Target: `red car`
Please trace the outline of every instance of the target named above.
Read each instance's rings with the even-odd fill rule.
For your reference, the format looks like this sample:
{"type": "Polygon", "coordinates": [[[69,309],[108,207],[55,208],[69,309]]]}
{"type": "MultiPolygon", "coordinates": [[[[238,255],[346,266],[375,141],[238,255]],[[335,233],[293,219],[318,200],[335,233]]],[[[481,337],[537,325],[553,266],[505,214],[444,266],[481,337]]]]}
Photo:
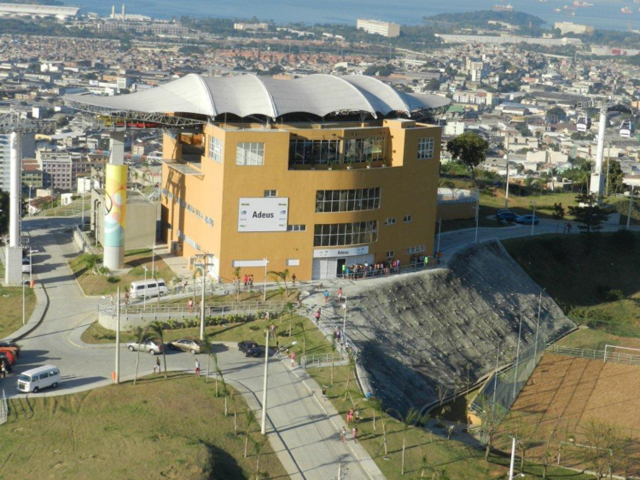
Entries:
{"type": "Polygon", "coordinates": [[[0,342],[0,352],[6,352],[8,351],[14,354],[14,356],[19,356],[20,354],[20,346],[12,342],[0,342]]]}
{"type": "Polygon", "coordinates": [[[15,365],[16,361],[16,356],[11,352],[7,351],[5,352],[0,352],[0,360],[1,362],[4,358],[8,361],[11,366],[15,365]]]}

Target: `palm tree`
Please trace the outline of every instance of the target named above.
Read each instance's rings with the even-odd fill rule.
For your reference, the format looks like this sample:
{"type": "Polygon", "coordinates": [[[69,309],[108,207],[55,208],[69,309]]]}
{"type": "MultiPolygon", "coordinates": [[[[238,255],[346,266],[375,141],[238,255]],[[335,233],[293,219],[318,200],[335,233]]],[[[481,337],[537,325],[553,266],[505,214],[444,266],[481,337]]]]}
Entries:
{"type": "Polygon", "coordinates": [[[252,427],[257,421],[252,411],[247,409],[244,413],[245,419],[245,424],[246,426],[245,435],[244,458],[247,458],[248,454],[248,448],[250,431],[252,427]]]}
{"type": "Polygon", "coordinates": [[[377,427],[376,422],[378,414],[383,414],[384,412],[382,401],[377,398],[371,397],[368,399],[369,407],[373,413],[373,420],[372,427],[374,432],[378,431],[376,427],[377,427]]]}
{"type": "Polygon", "coordinates": [[[215,387],[216,391],[215,396],[217,397],[219,396],[218,371],[219,371],[218,364],[217,354],[212,352],[211,356],[212,356],[214,361],[215,381],[215,387]]]}
{"type": "Polygon", "coordinates": [[[352,372],[355,370],[356,362],[355,356],[351,354],[349,354],[348,363],[348,375],[347,380],[345,386],[344,399],[346,400],[347,396],[349,392],[349,386],[350,380],[352,376],[352,372]]]}
{"type": "MultiPolygon", "coordinates": [[[[156,321],[149,325],[149,328],[151,331],[157,338],[160,342],[161,345],[164,345],[163,326],[160,322],[156,321]]],[[[164,377],[166,380],[167,376],[166,352],[164,347],[162,350],[164,367],[164,377]]]]}
{"type": "Polygon", "coordinates": [[[396,410],[394,410],[397,415],[401,420],[403,425],[403,437],[402,450],[401,471],[401,475],[405,475],[405,463],[406,443],[406,439],[407,431],[412,427],[418,424],[423,423],[424,417],[420,413],[420,411],[414,408],[410,408],[404,416],[396,410]]]}
{"type": "Polygon", "coordinates": [[[236,285],[236,301],[239,301],[240,287],[241,271],[240,267],[236,267],[233,272],[234,278],[234,282],[236,285]]]}
{"type": "Polygon", "coordinates": [[[91,254],[93,255],[88,255],[83,261],[84,265],[88,271],[92,273],[96,273],[98,266],[98,265],[101,261],[101,257],[99,255],[95,255],[91,254]]]}
{"type": "Polygon", "coordinates": [[[292,335],[293,315],[296,311],[296,307],[294,303],[292,302],[287,302],[284,306],[281,312],[282,316],[288,315],[289,317],[289,335],[287,336],[291,337],[292,335]]]}
{"type": "Polygon", "coordinates": [[[136,365],[134,379],[134,387],[137,382],[139,363],[141,344],[147,331],[147,327],[141,327],[139,326],[134,329],[134,336],[138,343],[137,356],[136,361],[136,365]]]}
{"type": "Polygon", "coordinates": [[[268,273],[275,279],[277,284],[279,284],[281,280],[284,284],[286,296],[287,300],[289,296],[289,295],[287,279],[290,273],[288,269],[284,269],[284,270],[279,272],[277,271],[269,271],[268,273]]]}
{"type": "Polygon", "coordinates": [[[264,436],[259,438],[258,440],[252,440],[256,453],[257,457],[256,462],[256,470],[255,472],[256,476],[256,480],[260,480],[264,478],[260,472],[260,461],[261,455],[268,440],[268,436],[264,436]]]}
{"type": "Polygon", "coordinates": [[[303,321],[299,321],[295,323],[295,327],[299,329],[302,335],[303,345],[303,351],[302,353],[304,357],[306,354],[306,334],[305,325],[303,321]]]}
{"type": "Polygon", "coordinates": [[[335,356],[335,354],[337,351],[337,341],[335,336],[333,335],[327,335],[327,337],[330,337],[331,343],[332,354],[331,357],[331,367],[330,384],[333,385],[334,381],[335,356]]]}

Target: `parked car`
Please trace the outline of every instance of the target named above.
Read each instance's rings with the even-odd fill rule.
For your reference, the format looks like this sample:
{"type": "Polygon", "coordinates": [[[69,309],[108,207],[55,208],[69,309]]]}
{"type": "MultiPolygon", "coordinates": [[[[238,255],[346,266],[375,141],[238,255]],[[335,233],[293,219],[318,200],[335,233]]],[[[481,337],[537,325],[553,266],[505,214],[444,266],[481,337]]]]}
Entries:
{"type": "Polygon", "coordinates": [[[167,345],[168,348],[172,350],[179,350],[183,351],[188,352],[195,355],[196,354],[201,353],[201,342],[197,340],[187,339],[180,339],[180,340],[169,342],[167,345]]]}
{"type": "Polygon", "coordinates": [[[31,272],[31,265],[30,258],[28,257],[24,257],[22,260],[22,273],[25,274],[30,274],[31,272]]]}
{"type": "Polygon", "coordinates": [[[26,371],[18,376],[17,387],[20,392],[27,393],[31,392],[36,393],[41,390],[48,387],[55,388],[60,384],[60,372],[58,368],[52,365],[47,365],[26,371]]]}
{"type": "Polygon", "coordinates": [[[9,342],[3,341],[1,342],[0,343],[0,352],[6,351],[10,351],[14,353],[19,357],[20,353],[20,346],[13,342],[9,342]]]}
{"type": "Polygon", "coordinates": [[[151,279],[147,280],[135,281],[131,283],[130,292],[130,298],[156,297],[168,294],[168,288],[165,281],[162,279],[151,279]]]}
{"type": "Polygon", "coordinates": [[[258,343],[251,341],[246,340],[248,341],[242,341],[238,343],[238,348],[241,352],[246,353],[249,349],[258,347],[258,343]]]}
{"type": "Polygon", "coordinates": [[[157,341],[152,339],[144,339],[140,344],[137,342],[131,342],[127,344],[127,348],[132,352],[139,350],[142,352],[146,352],[152,355],[163,353],[164,349],[164,345],[157,341]]]}
{"type": "Polygon", "coordinates": [[[516,213],[509,210],[504,209],[499,211],[498,211],[497,215],[496,215],[499,220],[509,222],[515,221],[515,220],[518,216],[516,213]]]}
{"type": "Polygon", "coordinates": [[[532,225],[530,224],[538,225],[539,223],[539,219],[538,217],[531,214],[526,215],[518,216],[515,220],[516,223],[526,225],[532,225]]]}
{"type": "Polygon", "coordinates": [[[257,345],[254,346],[249,348],[245,351],[245,356],[248,357],[264,357],[265,351],[265,347],[257,345]]]}

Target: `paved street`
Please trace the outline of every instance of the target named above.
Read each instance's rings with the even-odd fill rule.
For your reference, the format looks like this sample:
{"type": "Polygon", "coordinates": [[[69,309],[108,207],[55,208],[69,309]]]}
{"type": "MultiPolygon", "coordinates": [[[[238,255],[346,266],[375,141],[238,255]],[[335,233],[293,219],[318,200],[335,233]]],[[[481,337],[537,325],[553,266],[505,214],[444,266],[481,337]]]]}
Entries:
{"type": "MultiPolygon", "coordinates": [[[[25,229],[30,232],[32,246],[40,252],[34,255],[34,272],[49,296],[49,307],[42,324],[24,339],[20,341],[24,353],[14,371],[16,373],[47,363],[58,365],[62,374],[62,382],[59,388],[46,394],[64,394],[110,384],[115,354],[113,346],[91,346],[81,343],[80,333],[97,318],[97,304],[100,298],[85,298],[72,275],[66,261],[78,254],[69,234],[63,231],[75,222],[68,219],[38,219],[24,222],[25,229]]],[[[339,462],[349,471],[352,479],[384,478],[360,445],[342,445],[337,428],[343,427],[340,418],[330,404],[319,400],[319,387],[298,367],[292,371],[285,363],[275,359],[270,362],[270,379],[268,399],[268,417],[271,442],[292,479],[330,479],[336,477],[339,462]],[[361,459],[367,464],[368,474],[363,470],[361,459]]],[[[219,344],[218,348],[220,365],[227,378],[242,391],[251,408],[258,411],[257,416],[260,420],[264,362],[257,359],[247,359],[232,346],[219,344]]],[[[171,353],[167,355],[168,367],[173,370],[193,370],[194,358],[187,353],[171,353]]],[[[121,347],[121,370],[123,378],[133,378],[136,355],[121,347]]],[[[151,373],[156,358],[142,353],[140,357],[140,374],[151,373]]],[[[16,395],[13,385],[14,375],[4,383],[8,396],[16,395]]],[[[206,360],[201,358],[202,366],[206,365],[206,360]]]]}

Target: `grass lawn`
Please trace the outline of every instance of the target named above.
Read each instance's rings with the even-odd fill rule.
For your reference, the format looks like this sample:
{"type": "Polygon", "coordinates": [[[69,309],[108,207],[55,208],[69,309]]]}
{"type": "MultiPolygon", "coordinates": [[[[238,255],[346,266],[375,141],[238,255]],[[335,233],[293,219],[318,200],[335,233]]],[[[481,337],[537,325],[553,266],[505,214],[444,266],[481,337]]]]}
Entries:
{"type": "MultiPolygon", "coordinates": [[[[636,338],[614,335],[601,330],[587,329],[583,328],[565,337],[558,342],[556,345],[574,348],[580,348],[596,350],[604,350],[606,345],[616,345],[640,349],[640,338],[636,338]]],[[[634,354],[640,355],[640,351],[634,354]]],[[[633,352],[628,352],[633,354],[633,352]]]]}
{"type": "MultiPolygon", "coordinates": [[[[87,270],[84,263],[89,254],[81,254],[69,262],[70,267],[79,283],[85,294],[90,296],[109,295],[116,292],[119,285],[123,295],[124,289],[129,288],[132,281],[143,280],[145,276],[143,266],[147,266],[148,270],[147,275],[149,279],[151,275],[152,260],[151,249],[125,252],[125,268],[130,269],[127,273],[121,276],[116,276],[117,282],[110,283],[107,276],[93,274],[87,270]]],[[[172,270],[156,255],[155,262],[155,268],[156,278],[161,278],[168,282],[175,276],[172,270]]]]}
{"type": "MultiPolygon", "coordinates": [[[[24,400],[9,400],[9,422],[2,427],[5,433],[0,438],[0,479],[55,479],[76,480],[139,479],[222,480],[255,478],[257,459],[255,442],[262,442],[257,421],[250,428],[249,456],[244,458],[247,406],[240,395],[234,395],[228,416],[224,416],[224,399],[214,397],[214,386],[190,375],[176,374],[165,380],[160,376],[145,377],[135,386],[130,382],[72,395],[24,400]],[[234,434],[234,408],[237,413],[238,434],[234,434]]],[[[267,441],[260,456],[260,470],[272,478],[289,478],[267,441]]]]}
{"type": "MultiPolygon", "coordinates": [[[[319,384],[328,386],[328,398],[345,419],[346,410],[356,407],[360,412],[361,420],[358,426],[360,442],[373,458],[388,480],[432,478],[436,472],[445,472],[449,480],[477,480],[506,479],[508,471],[508,459],[492,455],[489,462],[485,462],[481,451],[453,438],[448,441],[441,430],[431,433],[423,429],[409,428],[406,435],[406,474],[401,476],[401,465],[403,434],[403,423],[387,415],[383,416],[387,437],[388,454],[384,452],[381,416],[377,415],[376,430],[373,429],[373,411],[368,400],[363,399],[352,377],[349,387],[349,394],[346,400],[344,395],[349,367],[335,367],[334,384],[330,386],[330,368],[312,368],[307,371],[319,384]]],[[[575,480],[584,480],[593,478],[558,469],[552,469],[546,478],[553,480],[568,478],[575,480]]],[[[540,472],[538,466],[527,465],[525,473],[540,472]]]]}
{"type": "MultiPolygon", "coordinates": [[[[22,287],[7,287],[9,288],[0,287],[0,339],[5,338],[17,330],[22,326],[22,287]]],[[[36,299],[34,291],[29,288],[25,288],[25,307],[26,321],[28,321],[36,304],[36,299]]]]}
{"type": "MultiPolygon", "coordinates": [[[[640,331],[640,326],[635,330],[640,314],[640,234],[629,233],[630,240],[624,240],[625,234],[602,233],[593,236],[590,243],[585,235],[558,236],[548,235],[507,240],[502,242],[511,255],[538,284],[543,287],[570,316],[580,322],[595,319],[619,324],[618,329],[607,329],[612,333],[624,334],[628,336],[640,331]]],[[[598,328],[604,328],[604,325],[593,324],[598,328]]]]}
{"type": "MultiPolygon", "coordinates": [[[[294,315],[292,323],[292,337],[288,337],[289,323],[289,317],[284,317],[273,321],[257,320],[241,323],[236,323],[207,327],[205,331],[213,336],[214,341],[238,342],[245,340],[252,340],[262,345],[265,341],[265,329],[273,323],[277,326],[278,340],[281,348],[295,341],[299,342],[291,348],[299,355],[303,353],[304,345],[306,337],[306,351],[307,355],[331,353],[332,349],[330,341],[324,338],[322,334],[308,318],[294,315]]],[[[89,327],[82,335],[82,340],[87,343],[113,343],[115,339],[115,332],[105,329],[97,322],[89,327]]],[[[199,327],[170,330],[166,330],[164,334],[166,342],[183,338],[199,338],[199,327]]],[[[135,341],[134,335],[130,332],[121,332],[121,342],[135,341]]],[[[272,338],[270,344],[275,345],[272,338]]]]}

